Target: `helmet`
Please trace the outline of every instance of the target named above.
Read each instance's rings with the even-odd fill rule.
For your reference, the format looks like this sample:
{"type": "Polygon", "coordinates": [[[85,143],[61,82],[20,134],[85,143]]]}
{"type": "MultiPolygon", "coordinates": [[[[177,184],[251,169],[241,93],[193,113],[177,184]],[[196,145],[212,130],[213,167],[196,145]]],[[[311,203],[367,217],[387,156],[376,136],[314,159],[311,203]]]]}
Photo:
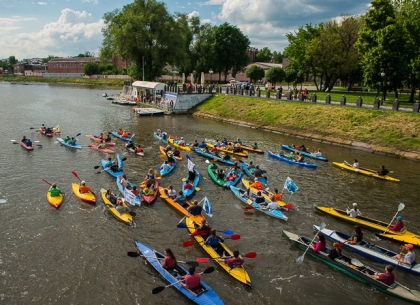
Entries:
{"type": "Polygon", "coordinates": [[[181,141],[182,140],[185,138],[181,137],[181,141]]]}
{"type": "Polygon", "coordinates": [[[86,182],[84,180],[80,182],[82,183],[80,184],[85,185],[86,182]]]}
{"type": "Polygon", "coordinates": [[[354,203],[352,204],[354,208],[355,207],[357,206],[357,203],[354,203]]]}
{"type": "Polygon", "coordinates": [[[402,219],[402,217],[401,216],[397,216],[396,219],[397,221],[401,221],[402,219]]]}

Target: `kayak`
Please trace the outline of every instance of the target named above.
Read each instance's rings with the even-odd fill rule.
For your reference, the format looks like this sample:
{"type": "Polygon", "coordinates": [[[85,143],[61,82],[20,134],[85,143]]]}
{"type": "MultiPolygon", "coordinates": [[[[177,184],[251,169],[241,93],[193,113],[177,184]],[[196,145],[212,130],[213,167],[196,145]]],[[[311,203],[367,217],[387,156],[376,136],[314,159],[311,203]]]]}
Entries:
{"type": "MultiPolygon", "coordinates": [[[[201,220],[205,218],[201,215],[194,216],[189,213],[186,208],[179,204],[171,198],[167,196],[167,192],[168,190],[167,188],[159,187],[159,191],[160,197],[161,198],[167,203],[174,208],[179,212],[185,216],[187,216],[197,223],[201,224],[201,220]]],[[[185,204],[188,206],[187,208],[193,204],[187,200],[185,204]]]]}
{"type": "MultiPolygon", "coordinates": [[[[55,196],[53,197],[48,191],[47,194],[47,200],[50,205],[58,209],[61,205],[64,199],[64,195],[62,194],[58,195],[60,196],[55,196]]],[[[50,189],[52,188],[51,186],[50,189]]]]}
{"type": "MultiPolygon", "coordinates": [[[[263,152],[262,150],[258,148],[254,148],[251,146],[242,144],[239,146],[241,149],[248,150],[246,151],[262,154],[264,154],[264,150],[263,152]]],[[[229,141],[228,143],[232,144],[230,145],[235,145],[235,141],[229,141]]]]}
{"type": "Polygon", "coordinates": [[[129,144],[128,142],[125,146],[128,151],[135,154],[136,155],[140,156],[144,156],[144,152],[143,151],[137,152],[136,152],[134,148],[130,147],[131,148],[127,148],[128,143],[129,144]]]}
{"type": "Polygon", "coordinates": [[[198,154],[213,160],[214,161],[216,161],[224,163],[228,165],[234,165],[234,162],[230,160],[224,160],[223,158],[216,156],[210,152],[206,152],[205,149],[204,149],[193,147],[192,150],[193,151],[198,154]]]}
{"type": "Polygon", "coordinates": [[[116,152],[112,150],[107,148],[100,148],[96,145],[92,144],[89,144],[88,147],[89,147],[96,150],[101,151],[105,153],[114,153],[116,152]]]}
{"type": "Polygon", "coordinates": [[[77,149],[81,149],[81,145],[79,144],[72,145],[66,142],[61,138],[58,138],[57,136],[57,141],[62,145],[64,145],[68,147],[77,149]]]}
{"type": "Polygon", "coordinates": [[[236,187],[232,186],[230,188],[235,195],[243,202],[257,210],[267,215],[286,221],[288,220],[288,218],[284,213],[277,209],[275,210],[267,209],[263,209],[261,205],[255,202],[254,199],[255,195],[254,197],[251,191],[251,193],[252,199],[248,198],[245,191],[236,187]]]}
{"type": "MultiPolygon", "coordinates": [[[[210,246],[204,244],[203,236],[198,235],[194,236],[194,237],[198,244],[208,253],[215,263],[219,264],[225,271],[235,279],[251,288],[251,280],[249,275],[243,265],[241,267],[231,268],[223,261],[218,260],[221,256],[210,246]]],[[[195,230],[194,225],[194,220],[187,217],[186,220],[186,224],[189,231],[191,234],[195,230]]],[[[224,243],[220,242],[220,244],[224,250],[229,256],[233,256],[233,251],[224,243]]]]}
{"type": "Polygon", "coordinates": [[[324,161],[328,161],[328,159],[322,156],[316,156],[313,154],[309,152],[304,152],[298,149],[296,149],[288,145],[284,144],[282,144],[282,149],[288,150],[294,152],[295,152],[308,157],[311,158],[318,160],[324,161]]]}
{"type": "MultiPolygon", "coordinates": [[[[159,147],[161,154],[162,154],[166,156],[165,147],[164,147],[160,145],[159,147]]],[[[174,156],[172,155],[176,160],[180,161],[184,158],[181,156],[174,156]]]]}
{"type": "Polygon", "coordinates": [[[221,186],[223,186],[225,185],[225,181],[226,173],[223,179],[218,178],[217,176],[217,172],[216,172],[218,168],[216,164],[209,164],[207,168],[208,173],[209,175],[215,183],[221,186]]]}
{"type": "MultiPolygon", "coordinates": [[[[196,169],[194,169],[194,170],[196,174],[194,181],[192,182],[193,186],[192,189],[184,189],[184,185],[186,184],[186,181],[183,181],[182,184],[182,190],[183,194],[187,197],[191,196],[196,190],[199,190],[198,186],[200,179],[200,174],[198,170],[196,169]]],[[[186,180],[188,179],[188,175],[187,173],[186,180]]]]}
{"type": "Polygon", "coordinates": [[[112,136],[113,136],[123,141],[127,141],[128,142],[132,140],[132,137],[124,137],[120,135],[116,132],[111,132],[112,136]]]}
{"type": "Polygon", "coordinates": [[[96,202],[96,196],[92,193],[80,193],[79,190],[79,184],[74,182],[72,184],[72,190],[75,195],[80,199],[85,202],[95,204],[96,202]]]}
{"type": "Polygon", "coordinates": [[[117,176],[121,176],[124,174],[122,170],[123,164],[123,162],[121,157],[118,153],[117,156],[118,165],[120,170],[120,171],[113,172],[111,169],[107,168],[105,169],[105,165],[108,161],[104,159],[101,159],[101,164],[104,170],[110,175],[115,178],[119,177],[117,176]]]}
{"type": "Polygon", "coordinates": [[[314,225],[313,227],[316,232],[320,231],[324,236],[334,242],[341,243],[343,247],[364,256],[384,264],[389,264],[399,269],[419,275],[420,275],[420,264],[415,264],[413,267],[403,263],[399,263],[393,257],[399,253],[393,251],[371,243],[364,241],[362,241],[356,244],[350,244],[345,242],[351,238],[351,235],[347,234],[337,231],[323,228],[325,229],[320,230],[320,227],[314,225]]]}
{"type": "Polygon", "coordinates": [[[299,162],[294,159],[289,158],[285,156],[281,155],[277,153],[276,154],[271,152],[272,151],[268,151],[268,156],[272,157],[277,159],[294,165],[303,166],[311,168],[317,168],[317,165],[313,163],[309,163],[305,161],[303,162],[299,162]]]}
{"type": "Polygon", "coordinates": [[[41,130],[40,128],[36,131],[39,132],[44,135],[48,137],[53,137],[53,132],[46,133],[45,130],[41,130]]]}
{"type": "Polygon", "coordinates": [[[224,303],[211,287],[201,280],[199,286],[191,290],[183,286],[179,282],[179,275],[183,275],[188,274],[187,268],[178,263],[174,269],[176,275],[174,275],[170,272],[162,267],[162,264],[165,257],[163,254],[144,244],[138,241],[134,241],[136,246],[143,256],[149,263],[169,284],[175,288],[185,296],[196,304],[205,305],[223,305],[224,303]]]}
{"type": "Polygon", "coordinates": [[[20,145],[27,150],[33,150],[34,149],[33,145],[31,146],[27,146],[24,142],[20,141],[20,145]]]}
{"type": "Polygon", "coordinates": [[[412,232],[403,229],[402,232],[398,232],[387,230],[388,223],[382,221],[367,217],[363,216],[359,216],[355,218],[352,218],[347,215],[346,211],[331,207],[315,206],[317,205],[313,206],[319,211],[326,213],[332,216],[347,222],[360,225],[360,226],[374,231],[381,232],[381,233],[376,234],[380,237],[391,239],[395,240],[400,242],[409,243],[420,246],[420,236],[412,232]],[[388,232],[384,234],[385,230],[388,232]]]}
{"type": "MultiPolygon", "coordinates": [[[[128,191],[121,185],[120,181],[120,177],[117,177],[116,179],[116,183],[119,190],[123,195],[123,196],[125,195],[125,191],[128,191]]],[[[137,195],[135,201],[135,205],[141,206],[142,197],[141,199],[141,193],[140,192],[138,197],[137,195]]],[[[132,188],[134,185],[134,184],[128,181],[128,183],[132,188]]]]}
{"type": "Polygon", "coordinates": [[[172,138],[168,138],[168,143],[173,146],[179,149],[186,151],[191,151],[190,147],[186,145],[179,145],[176,140],[172,138]]]}
{"type": "MultiPolygon", "coordinates": [[[[250,188],[250,190],[252,193],[256,195],[258,192],[257,188],[251,187],[252,182],[248,180],[244,179],[242,179],[242,183],[246,189],[250,188]]],[[[265,198],[267,203],[270,202],[271,202],[271,197],[275,194],[267,189],[264,190],[259,190],[261,191],[261,195],[265,198]]],[[[275,202],[283,209],[286,211],[290,209],[285,207],[286,203],[284,201],[280,200],[276,200],[275,202]]]]}
{"type": "MultiPolygon", "coordinates": [[[[234,180],[230,180],[226,179],[225,181],[225,185],[228,189],[230,186],[234,186],[238,184],[242,177],[242,171],[241,169],[237,169],[237,174],[234,180]]],[[[235,168],[230,168],[230,170],[226,173],[226,177],[229,177],[234,169],[235,168]]]]}
{"type": "MultiPolygon", "coordinates": [[[[125,212],[121,214],[121,212],[120,214],[108,199],[107,200],[106,194],[106,190],[102,189],[101,192],[103,202],[106,207],[111,213],[114,216],[119,220],[129,225],[133,225],[134,224],[132,215],[130,215],[130,213],[125,212]]],[[[125,203],[123,201],[123,206],[127,207],[125,203]]]]}
{"type": "MultiPolygon", "coordinates": [[[[99,143],[101,140],[100,138],[93,135],[90,135],[90,139],[94,141],[95,142],[99,143]]],[[[111,141],[109,142],[104,142],[107,146],[112,147],[116,146],[115,145],[115,143],[111,141]]]]}
{"type": "MultiPolygon", "coordinates": [[[[226,149],[222,147],[217,147],[217,148],[220,152],[227,153],[243,157],[248,157],[248,155],[247,151],[239,152],[231,151],[226,149]]],[[[210,139],[205,139],[205,142],[208,147],[212,148],[216,142],[210,139]]]]}
{"type": "Polygon", "coordinates": [[[353,166],[345,161],[343,163],[335,162],[333,162],[333,165],[340,167],[342,169],[354,172],[372,177],[389,181],[398,182],[400,182],[400,180],[395,178],[388,175],[383,176],[379,175],[377,171],[365,168],[353,168],[353,166]]]}
{"type": "MultiPolygon", "coordinates": [[[[153,195],[146,195],[142,194],[142,201],[146,202],[145,203],[145,204],[150,205],[155,201],[159,193],[158,188],[159,190],[159,181],[158,179],[154,179],[154,183],[153,187],[154,191],[153,195]]],[[[140,186],[143,188],[145,187],[146,180],[144,180],[141,184],[140,186]]]]}
{"type": "Polygon", "coordinates": [[[166,139],[164,139],[155,132],[154,133],[155,140],[156,138],[157,140],[162,142],[166,144],[168,144],[168,140],[166,139]]]}
{"type": "Polygon", "coordinates": [[[161,176],[163,176],[167,175],[173,171],[177,164],[176,158],[174,158],[175,163],[174,161],[170,166],[169,169],[164,170],[163,167],[164,166],[166,161],[164,161],[162,165],[158,169],[159,172],[161,176]]]}
{"type": "MultiPolygon", "coordinates": [[[[366,271],[371,275],[382,272],[375,269],[365,264],[354,258],[343,255],[333,260],[329,258],[327,253],[320,251],[316,253],[310,250],[306,252],[311,256],[320,260],[330,266],[362,282],[367,284],[376,289],[384,293],[415,303],[420,304],[420,292],[418,291],[412,290],[396,282],[390,286],[387,285],[380,281],[373,278],[365,273],[366,271]]],[[[303,251],[305,251],[310,243],[311,239],[283,230],[283,234],[294,244],[303,251]]]]}
{"type": "MultiPolygon", "coordinates": [[[[251,166],[241,160],[239,160],[239,165],[242,169],[243,171],[246,175],[254,180],[256,178],[252,173],[255,169],[255,167],[253,165],[251,166]]],[[[258,181],[260,181],[263,185],[267,185],[268,184],[267,177],[263,176],[261,177],[257,177],[258,181]]]]}

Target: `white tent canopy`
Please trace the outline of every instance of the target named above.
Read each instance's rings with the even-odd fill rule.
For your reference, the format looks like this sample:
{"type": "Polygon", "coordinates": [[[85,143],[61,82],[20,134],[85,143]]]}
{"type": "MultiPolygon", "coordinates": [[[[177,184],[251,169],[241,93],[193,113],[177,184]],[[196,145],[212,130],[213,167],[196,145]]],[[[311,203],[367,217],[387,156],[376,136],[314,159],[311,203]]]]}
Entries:
{"type": "Polygon", "coordinates": [[[147,89],[160,90],[164,90],[165,88],[165,84],[163,83],[154,82],[140,81],[136,81],[132,83],[133,88],[134,87],[137,87],[147,89]]]}

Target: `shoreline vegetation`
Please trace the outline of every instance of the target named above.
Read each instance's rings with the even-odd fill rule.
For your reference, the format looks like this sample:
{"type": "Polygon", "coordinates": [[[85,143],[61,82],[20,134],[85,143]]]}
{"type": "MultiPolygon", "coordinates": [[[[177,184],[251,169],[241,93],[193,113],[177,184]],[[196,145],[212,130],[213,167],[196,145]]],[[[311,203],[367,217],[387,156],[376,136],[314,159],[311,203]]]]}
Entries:
{"type": "MultiPolygon", "coordinates": [[[[324,143],[340,145],[362,149],[370,152],[396,156],[420,161],[420,115],[415,113],[379,110],[374,110],[363,108],[342,107],[331,105],[316,104],[251,98],[244,96],[228,96],[219,94],[209,98],[189,111],[194,115],[228,122],[288,135],[305,138],[324,143]]],[[[16,76],[7,76],[1,75],[0,81],[17,82],[61,83],[103,86],[123,86],[124,80],[116,79],[62,78],[51,78],[16,76]]]]}

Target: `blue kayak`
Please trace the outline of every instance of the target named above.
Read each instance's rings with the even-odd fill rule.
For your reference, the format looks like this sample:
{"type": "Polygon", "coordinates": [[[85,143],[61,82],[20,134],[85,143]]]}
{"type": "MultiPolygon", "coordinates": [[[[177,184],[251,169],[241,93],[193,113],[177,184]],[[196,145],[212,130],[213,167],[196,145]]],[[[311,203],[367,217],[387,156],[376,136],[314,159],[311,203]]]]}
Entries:
{"type": "MultiPolygon", "coordinates": [[[[238,184],[242,177],[242,171],[243,170],[239,169],[237,170],[237,174],[234,180],[228,180],[226,179],[225,186],[228,188],[230,188],[230,186],[234,186],[238,184]]],[[[226,174],[226,178],[228,178],[234,168],[231,168],[226,174]]]]}
{"type": "MultiPolygon", "coordinates": [[[[123,164],[124,166],[123,161],[120,155],[118,154],[117,153],[117,158],[118,166],[120,170],[115,172],[108,168],[106,170],[112,177],[117,178],[118,176],[122,176],[124,174],[122,170],[123,164]]],[[[108,161],[104,159],[101,159],[101,164],[104,169],[105,169],[105,165],[108,161]]]]}
{"type": "Polygon", "coordinates": [[[72,145],[68,143],[67,143],[61,138],[57,138],[57,141],[61,144],[66,146],[69,147],[77,149],[81,149],[81,145],[79,144],[72,145]]]}
{"type": "Polygon", "coordinates": [[[157,140],[162,142],[163,143],[168,144],[168,140],[166,139],[164,139],[155,132],[154,133],[155,140],[156,138],[157,140]]]}
{"type": "Polygon", "coordinates": [[[170,169],[164,170],[162,168],[166,161],[164,161],[162,165],[158,169],[159,172],[161,176],[164,176],[168,174],[173,171],[177,164],[176,158],[172,158],[174,159],[174,163],[172,163],[172,165],[168,168],[170,169]]]}
{"type": "MultiPolygon", "coordinates": [[[[184,189],[184,185],[186,184],[186,181],[183,181],[182,184],[182,191],[185,196],[188,197],[190,196],[195,192],[200,180],[200,175],[198,170],[196,169],[194,169],[194,170],[196,174],[195,178],[192,184],[193,184],[193,188],[191,189],[184,189]]],[[[188,179],[188,175],[187,174],[186,179],[188,179]]]]}
{"type": "Polygon", "coordinates": [[[123,137],[116,132],[111,132],[112,136],[113,136],[123,141],[125,141],[130,142],[132,139],[132,137],[126,137],[128,138],[123,137]]]}
{"type": "Polygon", "coordinates": [[[313,154],[309,152],[304,152],[300,150],[294,148],[288,145],[284,144],[282,144],[282,149],[288,150],[294,152],[296,152],[300,154],[308,157],[311,158],[318,160],[324,161],[328,161],[328,159],[322,156],[316,156],[313,154]]]}
{"type": "MultiPolygon", "coordinates": [[[[120,192],[124,195],[125,195],[126,188],[125,190],[124,188],[120,182],[120,178],[118,176],[116,179],[116,183],[120,192]]],[[[136,205],[141,205],[141,201],[139,196],[137,196],[135,202],[136,205]]],[[[127,183],[132,187],[134,186],[134,184],[130,182],[127,183]]],[[[140,193],[139,194],[140,196],[140,193]]]]}
{"type": "Polygon", "coordinates": [[[231,160],[225,160],[220,157],[216,156],[213,154],[209,152],[207,152],[203,149],[198,148],[194,147],[191,148],[191,149],[198,154],[213,160],[217,161],[230,165],[234,165],[234,162],[231,160]]]}
{"type": "MultiPolygon", "coordinates": [[[[201,280],[199,286],[191,290],[182,286],[178,281],[180,280],[177,275],[173,275],[167,270],[163,268],[161,264],[162,264],[165,256],[161,253],[140,242],[135,241],[135,245],[141,253],[141,254],[157,272],[175,288],[179,291],[185,296],[196,304],[205,305],[223,305],[224,303],[211,287],[201,280]]],[[[185,267],[178,263],[174,269],[178,274],[183,275],[188,273],[185,267]]]]}
{"type": "Polygon", "coordinates": [[[313,163],[303,162],[299,162],[294,159],[290,158],[287,157],[279,154],[275,154],[270,151],[268,151],[268,156],[272,157],[285,162],[296,165],[301,166],[303,166],[311,168],[317,168],[317,165],[313,163]]]}
{"type": "Polygon", "coordinates": [[[245,194],[247,193],[245,191],[236,187],[232,186],[230,188],[235,195],[243,202],[257,210],[267,215],[283,220],[287,221],[288,217],[278,209],[274,210],[267,209],[263,209],[261,205],[255,202],[254,199],[255,198],[252,193],[253,192],[250,193],[251,197],[252,198],[248,198],[245,194]]]}
{"type": "MultiPolygon", "coordinates": [[[[239,165],[242,169],[245,174],[253,180],[256,178],[252,173],[255,168],[254,166],[249,166],[248,164],[241,160],[239,160],[239,165]]],[[[257,177],[257,178],[263,185],[267,185],[268,184],[267,177],[257,177]]]]}

